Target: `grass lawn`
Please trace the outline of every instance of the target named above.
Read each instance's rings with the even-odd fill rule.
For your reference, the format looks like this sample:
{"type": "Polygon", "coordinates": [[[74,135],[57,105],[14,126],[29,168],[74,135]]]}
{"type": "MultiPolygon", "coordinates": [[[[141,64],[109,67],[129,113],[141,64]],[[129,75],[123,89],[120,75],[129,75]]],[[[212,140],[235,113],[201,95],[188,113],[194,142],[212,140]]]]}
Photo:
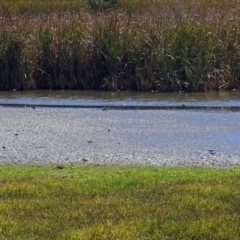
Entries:
{"type": "Polygon", "coordinates": [[[0,239],[117,239],[233,239],[240,239],[240,169],[162,168],[140,167],[80,167],[73,165],[53,167],[23,166],[0,166],[0,239]]]}

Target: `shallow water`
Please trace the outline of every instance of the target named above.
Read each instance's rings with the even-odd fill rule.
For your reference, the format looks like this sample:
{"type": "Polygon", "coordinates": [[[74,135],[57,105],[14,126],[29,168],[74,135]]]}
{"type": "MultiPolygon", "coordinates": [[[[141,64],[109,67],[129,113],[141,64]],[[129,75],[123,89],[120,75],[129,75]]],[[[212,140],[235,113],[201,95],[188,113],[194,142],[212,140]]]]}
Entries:
{"type": "Polygon", "coordinates": [[[205,93],[163,93],[141,92],[110,92],[88,91],[78,91],[39,90],[35,91],[8,91],[0,92],[0,105],[10,104],[31,105],[31,104],[40,105],[75,106],[100,106],[104,105],[109,106],[162,106],[179,106],[183,105],[190,106],[205,106],[228,107],[240,107],[240,91],[207,92],[205,93]]]}

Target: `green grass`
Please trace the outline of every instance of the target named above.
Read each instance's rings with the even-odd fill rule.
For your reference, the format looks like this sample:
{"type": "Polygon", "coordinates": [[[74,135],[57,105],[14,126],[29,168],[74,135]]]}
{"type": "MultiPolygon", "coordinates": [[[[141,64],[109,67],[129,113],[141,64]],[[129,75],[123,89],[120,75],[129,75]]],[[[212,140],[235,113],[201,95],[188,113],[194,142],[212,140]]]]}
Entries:
{"type": "Polygon", "coordinates": [[[125,167],[81,167],[70,165],[62,168],[29,166],[0,166],[0,239],[7,239],[136,239],[230,239],[240,239],[240,169],[225,169],[175,168],[125,167]]]}

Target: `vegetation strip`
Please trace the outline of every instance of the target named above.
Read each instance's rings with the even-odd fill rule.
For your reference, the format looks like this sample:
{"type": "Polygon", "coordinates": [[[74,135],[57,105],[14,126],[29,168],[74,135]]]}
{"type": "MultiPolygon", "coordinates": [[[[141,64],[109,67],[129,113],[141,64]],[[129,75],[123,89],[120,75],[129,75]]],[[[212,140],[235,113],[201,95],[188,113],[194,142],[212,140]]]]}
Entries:
{"type": "Polygon", "coordinates": [[[52,1],[20,0],[0,1],[0,90],[24,89],[83,89],[163,91],[199,91],[229,89],[240,88],[240,2],[235,0],[221,1],[193,0],[170,0],[148,1],[136,0],[114,0],[110,1],[98,0],[56,0],[52,1]]]}
{"type": "Polygon", "coordinates": [[[236,240],[240,238],[239,230],[240,226],[240,169],[235,168],[229,169],[173,168],[121,167],[80,167],[73,165],[60,165],[55,167],[21,166],[0,166],[0,239],[7,239],[231,239],[236,240]]]}

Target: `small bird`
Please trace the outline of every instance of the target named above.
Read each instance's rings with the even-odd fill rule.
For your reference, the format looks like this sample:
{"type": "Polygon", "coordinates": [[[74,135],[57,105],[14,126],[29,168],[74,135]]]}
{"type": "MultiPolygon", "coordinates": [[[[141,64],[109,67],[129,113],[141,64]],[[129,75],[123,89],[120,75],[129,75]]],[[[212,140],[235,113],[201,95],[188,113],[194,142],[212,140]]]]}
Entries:
{"type": "Polygon", "coordinates": [[[4,146],[1,147],[4,149],[6,149],[6,147],[4,146]]]}
{"type": "Polygon", "coordinates": [[[89,143],[93,143],[93,141],[91,140],[86,141],[89,143]]]}
{"type": "Polygon", "coordinates": [[[217,153],[213,150],[209,150],[209,152],[211,155],[215,155],[217,153]]]}
{"type": "Polygon", "coordinates": [[[64,165],[57,165],[56,168],[59,169],[63,169],[64,167],[64,165]]]}
{"type": "Polygon", "coordinates": [[[88,160],[84,158],[82,158],[82,160],[83,162],[87,162],[88,160]]]}
{"type": "Polygon", "coordinates": [[[108,129],[108,133],[112,131],[108,128],[107,131],[108,129]]]}
{"type": "Polygon", "coordinates": [[[18,133],[15,133],[17,134],[13,134],[16,136],[18,136],[18,133]]]}

